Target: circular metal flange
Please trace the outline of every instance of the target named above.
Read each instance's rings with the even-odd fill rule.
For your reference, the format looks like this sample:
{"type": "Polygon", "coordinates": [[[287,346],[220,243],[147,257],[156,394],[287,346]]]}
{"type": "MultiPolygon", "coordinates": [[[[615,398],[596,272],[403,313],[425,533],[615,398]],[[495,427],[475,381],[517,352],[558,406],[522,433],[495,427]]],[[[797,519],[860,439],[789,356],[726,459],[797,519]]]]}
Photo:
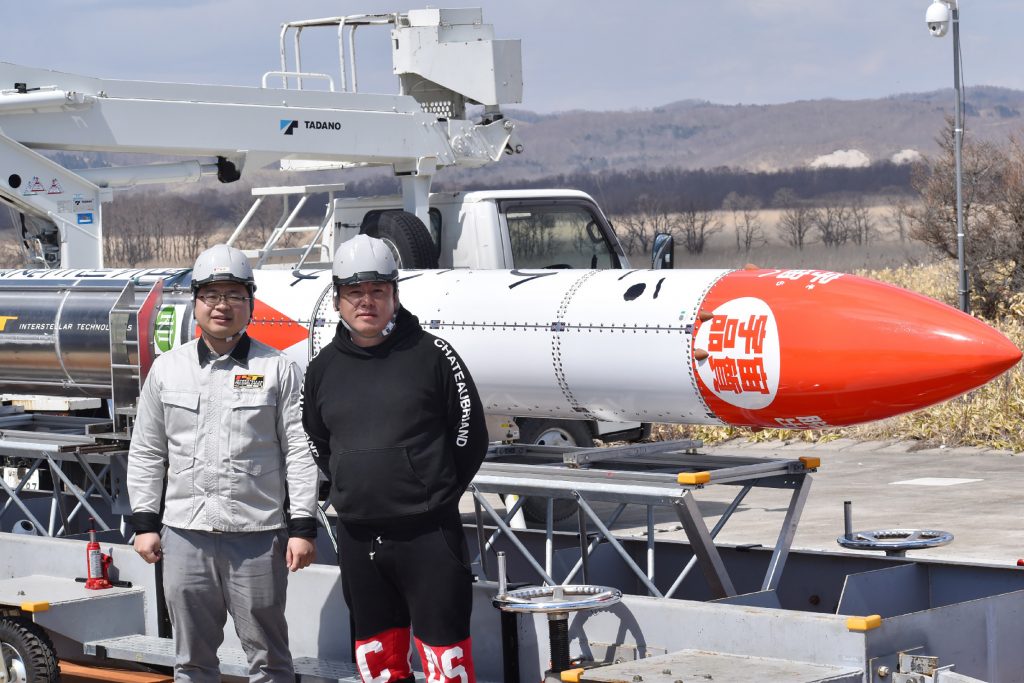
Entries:
{"type": "Polygon", "coordinates": [[[866,550],[883,551],[891,553],[912,550],[938,547],[946,545],[953,541],[953,534],[946,531],[925,529],[883,529],[881,530],[857,531],[848,536],[844,535],[837,538],[837,543],[846,548],[866,550]]]}
{"type": "Polygon", "coordinates": [[[531,587],[511,591],[497,595],[492,600],[492,604],[503,611],[525,613],[551,613],[580,611],[608,607],[621,601],[622,594],[620,590],[603,586],[585,585],[555,586],[531,587]]]}

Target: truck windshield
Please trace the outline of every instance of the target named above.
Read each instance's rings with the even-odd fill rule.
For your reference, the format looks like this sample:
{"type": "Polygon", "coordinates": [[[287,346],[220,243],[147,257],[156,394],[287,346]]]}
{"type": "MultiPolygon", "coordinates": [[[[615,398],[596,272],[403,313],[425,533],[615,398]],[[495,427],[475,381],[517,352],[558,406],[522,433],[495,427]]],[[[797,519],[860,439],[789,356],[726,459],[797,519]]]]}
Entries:
{"type": "Polygon", "coordinates": [[[507,209],[505,214],[514,264],[518,268],[596,268],[601,269],[618,267],[618,262],[596,216],[584,206],[574,205],[525,205],[521,204],[507,209]]]}

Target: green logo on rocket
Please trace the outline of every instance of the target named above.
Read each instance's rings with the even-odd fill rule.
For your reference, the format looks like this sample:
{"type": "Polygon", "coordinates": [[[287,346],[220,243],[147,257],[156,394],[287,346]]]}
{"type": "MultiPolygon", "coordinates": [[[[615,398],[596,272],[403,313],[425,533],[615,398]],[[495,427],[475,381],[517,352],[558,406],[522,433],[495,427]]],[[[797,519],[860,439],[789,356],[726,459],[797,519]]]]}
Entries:
{"type": "Polygon", "coordinates": [[[162,353],[168,351],[173,347],[175,331],[177,329],[176,318],[176,309],[172,306],[166,306],[159,311],[156,318],[154,333],[154,340],[158,351],[162,353]]]}

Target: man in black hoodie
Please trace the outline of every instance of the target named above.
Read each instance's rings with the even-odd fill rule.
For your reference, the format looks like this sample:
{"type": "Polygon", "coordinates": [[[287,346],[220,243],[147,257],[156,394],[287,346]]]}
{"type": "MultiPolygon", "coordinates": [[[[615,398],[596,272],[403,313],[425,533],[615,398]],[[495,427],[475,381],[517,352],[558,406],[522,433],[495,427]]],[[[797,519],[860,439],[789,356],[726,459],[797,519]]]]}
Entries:
{"type": "Polygon", "coordinates": [[[344,597],[354,619],[355,658],[364,682],[383,683],[414,680],[410,665],[410,627],[428,681],[471,683],[475,681],[469,628],[472,603],[472,575],[457,503],[486,455],[487,434],[482,405],[468,370],[450,344],[422,330],[416,317],[399,306],[397,265],[385,242],[361,234],[340,246],[333,267],[334,305],[341,317],[335,337],[309,364],[304,387],[303,424],[317,452],[317,461],[331,483],[330,500],[338,516],[338,544],[344,597]]]}

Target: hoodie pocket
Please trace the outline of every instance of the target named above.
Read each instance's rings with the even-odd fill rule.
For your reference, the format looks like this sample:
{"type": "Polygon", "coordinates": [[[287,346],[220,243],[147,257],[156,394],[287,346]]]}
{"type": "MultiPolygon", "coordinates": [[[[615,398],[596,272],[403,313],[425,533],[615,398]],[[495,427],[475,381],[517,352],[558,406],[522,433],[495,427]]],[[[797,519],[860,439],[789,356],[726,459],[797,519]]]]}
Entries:
{"type": "Polygon", "coordinates": [[[334,495],[332,501],[340,517],[349,520],[367,520],[403,517],[419,514],[428,511],[429,489],[413,468],[406,447],[386,448],[342,451],[332,458],[331,467],[334,495]]]}

